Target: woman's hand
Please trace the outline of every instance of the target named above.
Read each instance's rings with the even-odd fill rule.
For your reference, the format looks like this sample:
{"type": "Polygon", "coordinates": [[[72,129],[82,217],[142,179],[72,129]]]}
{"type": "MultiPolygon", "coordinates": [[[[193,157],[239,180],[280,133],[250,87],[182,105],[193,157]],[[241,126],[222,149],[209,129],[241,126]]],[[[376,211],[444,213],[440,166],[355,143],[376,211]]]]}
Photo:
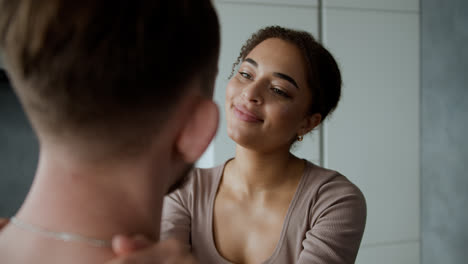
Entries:
{"type": "Polygon", "coordinates": [[[129,264],[150,263],[159,264],[170,263],[191,264],[195,264],[197,263],[195,259],[190,253],[181,243],[176,240],[168,240],[156,243],[153,243],[141,236],[138,236],[131,238],[119,235],[114,238],[112,242],[112,246],[117,258],[105,264],[129,264]]]}

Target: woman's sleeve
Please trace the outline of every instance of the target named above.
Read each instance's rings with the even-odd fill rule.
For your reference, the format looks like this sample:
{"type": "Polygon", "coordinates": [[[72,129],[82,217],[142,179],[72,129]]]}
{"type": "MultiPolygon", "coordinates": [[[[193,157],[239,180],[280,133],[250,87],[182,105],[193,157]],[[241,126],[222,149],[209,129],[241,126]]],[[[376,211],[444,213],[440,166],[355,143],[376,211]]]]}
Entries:
{"type": "Polygon", "coordinates": [[[303,249],[299,257],[298,264],[302,264],[311,263],[315,264],[354,263],[357,255],[364,230],[366,221],[366,204],[364,196],[359,189],[347,180],[325,183],[320,189],[316,200],[312,208],[310,208],[309,230],[306,232],[305,239],[302,244],[303,249]]]}
{"type": "Polygon", "coordinates": [[[191,194],[189,190],[192,184],[188,183],[183,189],[178,190],[168,195],[164,198],[162,215],[161,224],[160,239],[165,240],[170,238],[174,238],[187,245],[188,249],[191,249],[191,214],[190,209],[191,207],[189,203],[191,194]]]}

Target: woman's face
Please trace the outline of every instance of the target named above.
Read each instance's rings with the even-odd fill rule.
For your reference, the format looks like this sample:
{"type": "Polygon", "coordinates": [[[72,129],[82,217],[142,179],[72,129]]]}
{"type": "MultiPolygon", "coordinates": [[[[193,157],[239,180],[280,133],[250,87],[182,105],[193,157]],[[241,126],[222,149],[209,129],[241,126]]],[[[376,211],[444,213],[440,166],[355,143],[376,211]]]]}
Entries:
{"type": "Polygon", "coordinates": [[[226,94],[226,114],[228,135],[237,143],[245,147],[260,150],[269,151],[280,148],[289,149],[292,140],[298,135],[304,135],[320,122],[320,115],[307,115],[312,100],[310,89],[307,84],[306,72],[307,66],[301,52],[295,45],[277,38],[270,38],[257,45],[246,57],[235,76],[228,82],[226,94]]]}

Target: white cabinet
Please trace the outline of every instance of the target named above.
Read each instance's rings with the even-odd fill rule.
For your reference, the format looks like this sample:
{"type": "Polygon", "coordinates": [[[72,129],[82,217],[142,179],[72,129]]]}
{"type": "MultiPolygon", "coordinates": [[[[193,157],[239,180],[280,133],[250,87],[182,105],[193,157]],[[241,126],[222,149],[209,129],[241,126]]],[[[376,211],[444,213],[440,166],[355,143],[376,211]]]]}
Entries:
{"type": "Polygon", "coordinates": [[[317,6],[317,0],[215,0],[214,2],[219,4],[220,3],[244,4],[262,5],[262,4],[271,6],[272,5],[282,5],[290,7],[293,6],[300,6],[313,7],[317,6]]]}
{"type": "Polygon", "coordinates": [[[420,264],[420,247],[419,242],[398,242],[400,243],[395,243],[380,245],[373,247],[361,247],[356,262],[358,264],[420,264]]]}
{"type": "Polygon", "coordinates": [[[397,11],[410,12],[419,11],[419,0],[322,0],[327,7],[331,7],[343,9],[349,9],[368,10],[370,9],[380,11],[397,11]]]}
{"type": "Polygon", "coordinates": [[[328,166],[340,171],[358,185],[366,196],[368,207],[368,220],[362,248],[369,248],[365,252],[381,250],[379,246],[392,246],[395,257],[400,254],[399,248],[410,243],[419,243],[420,226],[419,189],[420,168],[419,155],[420,86],[419,81],[419,15],[415,13],[400,12],[396,13],[370,10],[347,10],[330,8],[326,10],[326,43],[341,65],[344,83],[342,100],[327,128],[328,166]]]}

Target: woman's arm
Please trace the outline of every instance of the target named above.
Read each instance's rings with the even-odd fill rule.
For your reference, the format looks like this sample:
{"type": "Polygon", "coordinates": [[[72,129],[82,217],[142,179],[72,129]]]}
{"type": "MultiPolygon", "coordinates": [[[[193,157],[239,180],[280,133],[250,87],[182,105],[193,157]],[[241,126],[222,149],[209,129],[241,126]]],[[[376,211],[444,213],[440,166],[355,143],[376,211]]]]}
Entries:
{"type": "Polygon", "coordinates": [[[298,264],[314,263],[315,264],[354,263],[357,255],[364,230],[366,221],[366,206],[365,199],[359,189],[350,183],[341,181],[337,182],[328,183],[321,187],[317,201],[312,210],[311,214],[317,215],[310,219],[310,230],[307,231],[305,239],[302,244],[303,249],[299,257],[298,264]]]}
{"type": "Polygon", "coordinates": [[[191,227],[191,215],[189,210],[184,202],[183,191],[177,191],[169,195],[164,198],[164,202],[162,214],[161,227],[161,232],[160,236],[161,240],[165,240],[171,238],[177,239],[184,244],[188,246],[189,250],[191,247],[191,241],[190,237],[191,227]]]}
{"type": "Polygon", "coordinates": [[[160,240],[175,239],[179,241],[185,246],[187,250],[191,251],[191,232],[192,214],[194,198],[194,187],[196,175],[196,171],[192,170],[188,176],[188,179],[184,186],[168,195],[165,196],[163,203],[162,217],[161,221],[160,240]]]}

